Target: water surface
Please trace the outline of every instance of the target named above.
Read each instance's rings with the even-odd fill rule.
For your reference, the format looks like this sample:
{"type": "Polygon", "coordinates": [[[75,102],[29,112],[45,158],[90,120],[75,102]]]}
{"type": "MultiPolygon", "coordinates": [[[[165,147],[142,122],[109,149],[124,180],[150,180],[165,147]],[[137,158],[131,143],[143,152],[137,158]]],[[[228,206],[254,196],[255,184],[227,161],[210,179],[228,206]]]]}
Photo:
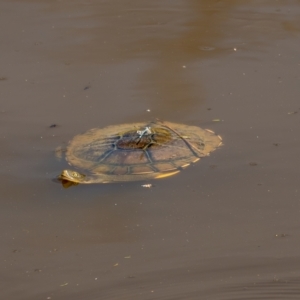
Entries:
{"type": "Polygon", "coordinates": [[[4,1],[0,3],[1,46],[0,53],[0,90],[1,188],[0,235],[1,239],[0,286],[2,298],[15,300],[58,299],[299,299],[299,227],[299,172],[300,20],[300,1],[213,1],[73,1],[4,1]],[[82,185],[67,190],[52,180],[68,163],[55,157],[55,149],[59,146],[65,147],[72,137],[91,128],[117,124],[154,120],[155,118],[208,128],[223,136],[224,146],[196,164],[173,177],[152,182],[152,189],[143,188],[139,182],[101,185],[82,185]]]}

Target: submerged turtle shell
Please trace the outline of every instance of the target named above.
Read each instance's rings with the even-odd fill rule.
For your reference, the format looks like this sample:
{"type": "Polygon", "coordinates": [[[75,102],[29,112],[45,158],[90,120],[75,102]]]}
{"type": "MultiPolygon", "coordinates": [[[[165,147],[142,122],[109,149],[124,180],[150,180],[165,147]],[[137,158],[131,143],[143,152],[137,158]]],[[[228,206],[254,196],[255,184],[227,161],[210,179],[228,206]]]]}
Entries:
{"type": "Polygon", "coordinates": [[[70,142],[66,154],[66,159],[71,165],[89,172],[93,174],[93,182],[130,181],[164,177],[172,175],[180,171],[180,169],[186,167],[192,163],[207,155],[221,145],[221,138],[211,131],[205,130],[195,126],[191,126],[166,122],[152,122],[148,123],[142,123],[126,124],[106,127],[101,129],[92,129],[83,134],[75,136],[70,142]],[[144,130],[149,126],[149,131],[144,130]],[[99,180],[96,179],[98,174],[99,180]]]}

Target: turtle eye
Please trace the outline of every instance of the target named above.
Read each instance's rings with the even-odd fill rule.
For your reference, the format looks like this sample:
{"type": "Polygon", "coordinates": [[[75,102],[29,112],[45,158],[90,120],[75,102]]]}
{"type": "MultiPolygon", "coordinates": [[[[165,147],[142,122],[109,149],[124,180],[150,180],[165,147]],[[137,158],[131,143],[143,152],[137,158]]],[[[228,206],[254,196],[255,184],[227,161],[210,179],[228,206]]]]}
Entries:
{"type": "Polygon", "coordinates": [[[78,173],[76,172],[72,172],[72,176],[74,177],[78,177],[78,173]]]}

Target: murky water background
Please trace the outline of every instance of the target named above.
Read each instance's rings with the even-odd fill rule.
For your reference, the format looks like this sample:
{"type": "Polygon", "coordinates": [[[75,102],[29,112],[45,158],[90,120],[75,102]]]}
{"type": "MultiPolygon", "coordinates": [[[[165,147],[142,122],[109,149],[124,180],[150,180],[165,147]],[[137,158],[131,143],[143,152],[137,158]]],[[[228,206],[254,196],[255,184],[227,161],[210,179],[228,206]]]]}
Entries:
{"type": "Polygon", "coordinates": [[[0,222],[0,281],[1,299],[221,299],[299,299],[300,295],[300,231],[299,173],[300,61],[300,1],[243,1],[140,1],[41,1],[2,1],[0,5],[0,77],[1,199],[0,222]],[[156,118],[209,128],[224,137],[224,147],[172,178],[154,181],[151,189],[142,188],[139,182],[118,184],[90,185],[64,189],[52,180],[68,164],[55,158],[56,147],[65,145],[75,135],[94,127],[151,120],[156,118]]]}

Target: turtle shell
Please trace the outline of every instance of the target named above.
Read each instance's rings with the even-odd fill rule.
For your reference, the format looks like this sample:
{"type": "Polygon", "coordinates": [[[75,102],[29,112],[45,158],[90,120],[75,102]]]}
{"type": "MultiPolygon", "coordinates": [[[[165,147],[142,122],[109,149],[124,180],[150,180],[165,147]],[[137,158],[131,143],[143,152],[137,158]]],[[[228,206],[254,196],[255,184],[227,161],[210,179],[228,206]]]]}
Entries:
{"type": "Polygon", "coordinates": [[[221,138],[212,132],[195,126],[191,126],[166,122],[157,122],[126,124],[106,127],[101,129],[92,129],[83,134],[77,135],[70,142],[66,154],[66,158],[70,165],[92,173],[94,177],[98,174],[105,175],[106,182],[113,181],[124,181],[148,179],[169,176],[178,172],[192,163],[207,155],[221,145],[221,138]]]}

